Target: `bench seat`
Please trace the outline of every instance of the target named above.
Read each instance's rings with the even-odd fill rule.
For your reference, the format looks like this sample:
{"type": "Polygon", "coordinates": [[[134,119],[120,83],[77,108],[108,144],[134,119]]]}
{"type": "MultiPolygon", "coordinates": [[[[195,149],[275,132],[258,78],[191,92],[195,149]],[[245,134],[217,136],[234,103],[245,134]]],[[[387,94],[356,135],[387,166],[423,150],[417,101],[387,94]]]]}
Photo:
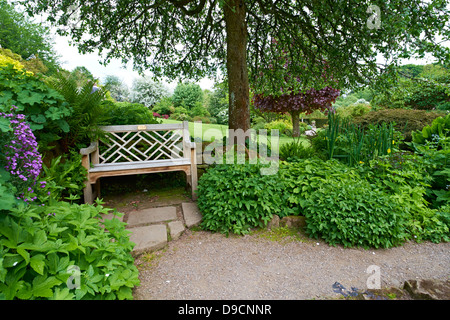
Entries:
{"type": "Polygon", "coordinates": [[[180,124],[163,124],[141,125],[111,126],[101,127],[105,131],[114,134],[110,136],[108,148],[109,155],[101,154],[99,148],[99,141],[92,142],[90,146],[79,151],[82,156],[82,165],[87,169],[87,178],[85,183],[84,196],[85,203],[93,203],[93,199],[100,196],[100,187],[99,178],[106,177],[152,173],[178,171],[182,171],[186,172],[187,182],[191,187],[192,193],[192,198],[196,200],[197,178],[197,173],[195,143],[190,142],[188,126],[187,121],[180,124]],[[150,158],[149,154],[154,155],[158,150],[162,153],[158,156],[165,155],[171,159],[161,159],[121,162],[124,158],[129,160],[133,157],[145,157],[150,158]],[[179,137],[182,147],[178,147],[174,145],[177,140],[173,141],[170,135],[162,133],[171,130],[179,130],[183,133],[179,137]],[[146,144],[157,149],[148,151],[140,151],[135,147],[138,142],[146,144]],[[144,135],[140,135],[140,132],[156,132],[154,136],[144,135]],[[171,149],[175,150],[175,155],[170,154],[171,149]],[[182,155],[176,155],[178,151],[182,151],[182,155]],[[95,191],[93,190],[92,185],[95,185],[95,191]],[[137,152],[133,156],[131,152],[137,152]],[[120,137],[120,133],[125,134],[120,137]]]}

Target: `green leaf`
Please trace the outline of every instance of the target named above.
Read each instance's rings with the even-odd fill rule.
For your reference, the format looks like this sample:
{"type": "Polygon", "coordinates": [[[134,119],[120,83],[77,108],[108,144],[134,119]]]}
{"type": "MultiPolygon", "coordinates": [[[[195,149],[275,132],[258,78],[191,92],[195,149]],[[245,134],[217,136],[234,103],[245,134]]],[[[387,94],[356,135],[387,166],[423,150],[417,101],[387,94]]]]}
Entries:
{"type": "Polygon", "coordinates": [[[25,260],[27,264],[30,262],[30,255],[27,250],[26,250],[22,248],[18,247],[17,250],[17,251],[25,260]]]}
{"type": "Polygon", "coordinates": [[[55,290],[53,294],[53,297],[49,298],[49,300],[73,300],[75,296],[74,296],[73,292],[72,294],[68,288],[64,288],[62,289],[58,287],[59,288],[55,288],[55,290]]]}
{"type": "Polygon", "coordinates": [[[37,276],[33,281],[32,294],[36,297],[43,297],[48,298],[53,297],[53,292],[51,289],[55,286],[61,284],[62,282],[55,277],[51,276],[52,277],[47,277],[43,275],[39,276],[37,276]]]}
{"type": "Polygon", "coordinates": [[[38,254],[30,258],[30,265],[33,269],[34,270],[41,275],[45,274],[44,273],[45,264],[44,259],[45,261],[45,256],[41,254],[38,254]]]}

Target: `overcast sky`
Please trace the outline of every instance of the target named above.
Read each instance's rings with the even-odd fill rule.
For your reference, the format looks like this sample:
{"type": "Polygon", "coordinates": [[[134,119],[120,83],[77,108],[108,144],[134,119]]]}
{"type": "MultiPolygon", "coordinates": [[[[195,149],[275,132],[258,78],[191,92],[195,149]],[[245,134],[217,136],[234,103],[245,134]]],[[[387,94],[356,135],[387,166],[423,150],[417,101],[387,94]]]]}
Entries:
{"type": "MultiPolygon", "coordinates": [[[[62,67],[70,71],[79,66],[84,66],[97,78],[101,81],[108,75],[114,75],[118,77],[131,88],[133,79],[140,77],[138,73],[132,70],[131,63],[125,69],[120,60],[114,60],[105,67],[98,62],[102,59],[95,53],[87,54],[83,55],[79,54],[77,48],[69,45],[69,38],[60,36],[55,34],[54,36],[55,44],[54,48],[61,57],[62,67]]],[[[198,82],[202,89],[207,89],[211,90],[215,81],[205,78],[198,82]]],[[[173,90],[177,82],[169,83],[163,81],[169,89],[173,90]]]]}

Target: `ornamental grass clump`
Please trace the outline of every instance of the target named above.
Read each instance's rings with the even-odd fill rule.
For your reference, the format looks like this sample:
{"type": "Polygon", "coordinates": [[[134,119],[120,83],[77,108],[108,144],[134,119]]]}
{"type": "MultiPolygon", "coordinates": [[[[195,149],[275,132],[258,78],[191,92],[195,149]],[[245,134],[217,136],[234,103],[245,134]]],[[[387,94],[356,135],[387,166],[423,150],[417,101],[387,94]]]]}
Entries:
{"type": "MultiPolygon", "coordinates": [[[[11,176],[10,180],[15,185],[18,190],[18,197],[26,201],[33,201],[37,199],[33,192],[42,168],[42,161],[40,153],[38,151],[38,144],[35,136],[30,128],[29,124],[25,120],[25,115],[13,113],[17,107],[13,106],[9,113],[0,112],[0,117],[9,120],[9,127],[2,126],[2,139],[4,142],[1,147],[1,159],[5,169],[9,172],[11,176]]],[[[39,186],[45,185],[45,182],[41,182],[39,186]]]]}

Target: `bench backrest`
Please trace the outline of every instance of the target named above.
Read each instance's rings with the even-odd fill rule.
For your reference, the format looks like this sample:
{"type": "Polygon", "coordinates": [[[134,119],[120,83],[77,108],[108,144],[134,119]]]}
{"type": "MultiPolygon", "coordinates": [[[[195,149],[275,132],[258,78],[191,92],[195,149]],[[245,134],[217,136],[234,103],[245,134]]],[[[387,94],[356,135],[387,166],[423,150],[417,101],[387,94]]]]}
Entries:
{"type": "Polygon", "coordinates": [[[190,159],[190,137],[189,133],[188,122],[184,121],[183,123],[169,124],[122,125],[106,126],[100,128],[108,133],[106,137],[98,142],[99,151],[97,156],[98,158],[93,161],[100,164],[111,163],[136,162],[149,161],[156,161],[182,159],[190,159]]]}

